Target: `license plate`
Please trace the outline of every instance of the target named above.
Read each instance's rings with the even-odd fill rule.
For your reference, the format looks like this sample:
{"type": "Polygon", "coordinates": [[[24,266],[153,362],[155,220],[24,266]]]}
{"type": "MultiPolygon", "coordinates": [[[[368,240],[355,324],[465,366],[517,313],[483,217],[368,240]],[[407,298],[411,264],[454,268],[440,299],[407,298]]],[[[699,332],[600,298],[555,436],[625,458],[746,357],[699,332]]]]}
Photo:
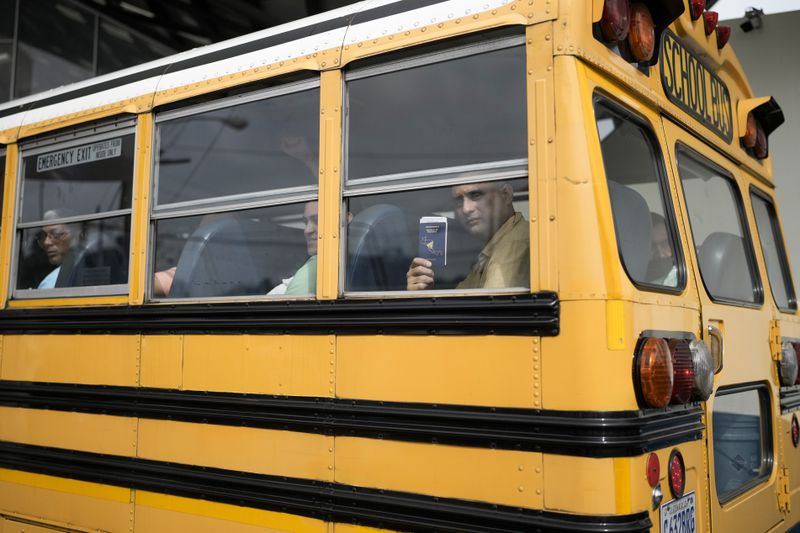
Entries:
{"type": "Polygon", "coordinates": [[[661,506],[660,513],[661,533],[694,533],[696,530],[696,514],[695,493],[691,492],[676,500],[673,500],[661,506]]]}

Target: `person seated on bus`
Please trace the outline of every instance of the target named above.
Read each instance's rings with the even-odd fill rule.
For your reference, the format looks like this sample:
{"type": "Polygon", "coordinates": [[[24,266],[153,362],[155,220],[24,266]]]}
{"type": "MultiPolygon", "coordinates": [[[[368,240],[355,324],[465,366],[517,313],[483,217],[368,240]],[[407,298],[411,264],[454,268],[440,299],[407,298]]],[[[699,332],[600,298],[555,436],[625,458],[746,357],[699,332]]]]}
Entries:
{"type": "MultiPolygon", "coordinates": [[[[528,286],[530,265],[529,252],[529,223],[513,208],[513,186],[506,181],[454,185],[451,190],[456,217],[469,233],[485,244],[470,272],[455,288],[460,289],[523,287],[528,286]]],[[[422,290],[434,288],[435,276],[431,262],[415,256],[407,273],[407,290],[422,290]]]]}
{"type": "MultiPolygon", "coordinates": [[[[304,235],[309,258],[291,277],[283,279],[281,283],[268,292],[268,295],[307,295],[316,293],[317,269],[318,229],[318,200],[306,202],[304,209],[304,235]]],[[[348,212],[346,216],[348,225],[352,219],[352,213],[348,212]]]]}
{"type": "MultiPolygon", "coordinates": [[[[55,267],[41,281],[38,285],[37,289],[51,289],[55,287],[61,268],[61,264],[74,245],[78,243],[80,235],[80,224],[53,224],[43,226],[41,231],[37,237],[37,242],[46,255],[49,263],[55,267]]],[[[45,212],[43,220],[53,220],[73,215],[65,209],[58,209],[45,212]]]]}
{"type": "Polygon", "coordinates": [[[651,213],[651,245],[650,256],[646,276],[648,282],[671,287],[677,287],[678,283],[677,276],[677,266],[674,259],[672,247],[666,225],[666,221],[662,215],[655,213],[651,213]]]}

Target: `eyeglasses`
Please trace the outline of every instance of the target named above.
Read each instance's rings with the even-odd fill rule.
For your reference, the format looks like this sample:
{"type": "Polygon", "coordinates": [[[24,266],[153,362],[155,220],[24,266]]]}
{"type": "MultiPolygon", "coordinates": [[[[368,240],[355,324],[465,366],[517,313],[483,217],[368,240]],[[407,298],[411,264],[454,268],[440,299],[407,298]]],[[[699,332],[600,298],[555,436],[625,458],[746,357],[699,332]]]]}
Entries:
{"type": "Polygon", "coordinates": [[[48,239],[54,243],[59,243],[70,236],[71,233],[68,231],[58,230],[54,230],[49,232],[43,231],[39,232],[36,238],[37,241],[40,246],[44,246],[48,239]]]}

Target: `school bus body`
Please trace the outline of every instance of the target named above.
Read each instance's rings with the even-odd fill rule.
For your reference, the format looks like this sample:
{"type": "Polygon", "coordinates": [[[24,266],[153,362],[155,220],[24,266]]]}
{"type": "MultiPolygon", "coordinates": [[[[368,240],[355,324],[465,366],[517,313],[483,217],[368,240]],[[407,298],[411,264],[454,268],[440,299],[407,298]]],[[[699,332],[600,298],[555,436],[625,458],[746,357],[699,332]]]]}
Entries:
{"type": "MultiPolygon", "coordinates": [[[[773,338],[800,338],[800,316],[778,309],[767,289],[762,306],[732,306],[713,301],[703,289],[675,149],[682,145],[730,172],[750,213],[750,188],[756,188],[776,204],[769,159],[756,161],[737,142],[741,128],[735,104],[753,95],[730,47],[721,48],[685,13],[670,28],[671,34],[707,65],[730,92],[730,103],[720,97],[709,74],[707,89],[713,107],[679,106],[666,96],[659,68],[676,84],[690,57],[667,45],[650,73],[635,68],[591,34],[604,3],[564,0],[428,3],[416,10],[334,29],[316,42],[280,44],[214,64],[195,51],[146,67],[154,76],[116,88],[111,95],[88,94],[0,118],[0,140],[7,145],[0,265],[1,278],[0,427],[0,531],[241,531],[512,530],[660,531],[660,514],[644,468],[650,451],[658,456],[665,502],[670,500],[667,465],[676,448],[685,462],[685,494],[696,493],[696,532],[788,530],[800,514],[800,460],[791,436],[792,411],[782,399],[773,338]],[[345,299],[341,288],[343,69],[357,61],[406,48],[505,27],[519,27],[525,41],[527,110],[531,253],[530,296],[425,301],[345,299]],[[154,110],[183,100],[302,71],[320,72],[319,261],[315,302],[274,303],[151,304],[147,299],[153,156],[154,110]],[[12,269],[19,145],[29,138],[120,115],[135,116],[137,141],[128,295],[25,300],[12,298],[8,280],[12,269]],[[715,400],[658,410],[642,409],[633,380],[633,357],[642,331],[687,332],[704,339],[708,325],[716,325],[725,335],[724,367],[715,378],[715,388],[761,382],[769,400],[773,449],[768,477],[721,505],[715,489],[711,415],[715,400]],[[626,109],[648,127],[662,156],[685,262],[684,289],[658,292],[635,286],[621,262],[594,110],[598,95],[626,109]],[[198,66],[171,73],[167,66],[193,60],[198,66]],[[416,305],[425,312],[420,319],[407,312],[416,305]],[[700,122],[692,113],[715,118],[700,122]]],[[[756,245],[757,270],[765,285],[767,266],[756,245]]],[[[252,38],[213,47],[211,52],[248,43],[252,38]]],[[[750,235],[759,235],[752,216],[747,217],[750,235]]],[[[371,10],[369,2],[340,16],[371,10]]]]}

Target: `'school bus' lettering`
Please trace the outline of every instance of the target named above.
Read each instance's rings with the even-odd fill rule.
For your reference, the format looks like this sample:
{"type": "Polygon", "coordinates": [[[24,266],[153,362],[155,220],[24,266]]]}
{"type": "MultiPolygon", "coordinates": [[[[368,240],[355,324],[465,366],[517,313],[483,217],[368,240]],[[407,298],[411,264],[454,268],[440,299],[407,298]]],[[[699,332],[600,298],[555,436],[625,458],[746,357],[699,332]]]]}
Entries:
{"type": "Polygon", "coordinates": [[[692,51],[685,47],[674,33],[665,30],[662,42],[660,69],[662,84],[666,96],[674,103],[687,112],[728,143],[733,139],[731,99],[728,89],[722,80],[704,65],[692,51]]]}

